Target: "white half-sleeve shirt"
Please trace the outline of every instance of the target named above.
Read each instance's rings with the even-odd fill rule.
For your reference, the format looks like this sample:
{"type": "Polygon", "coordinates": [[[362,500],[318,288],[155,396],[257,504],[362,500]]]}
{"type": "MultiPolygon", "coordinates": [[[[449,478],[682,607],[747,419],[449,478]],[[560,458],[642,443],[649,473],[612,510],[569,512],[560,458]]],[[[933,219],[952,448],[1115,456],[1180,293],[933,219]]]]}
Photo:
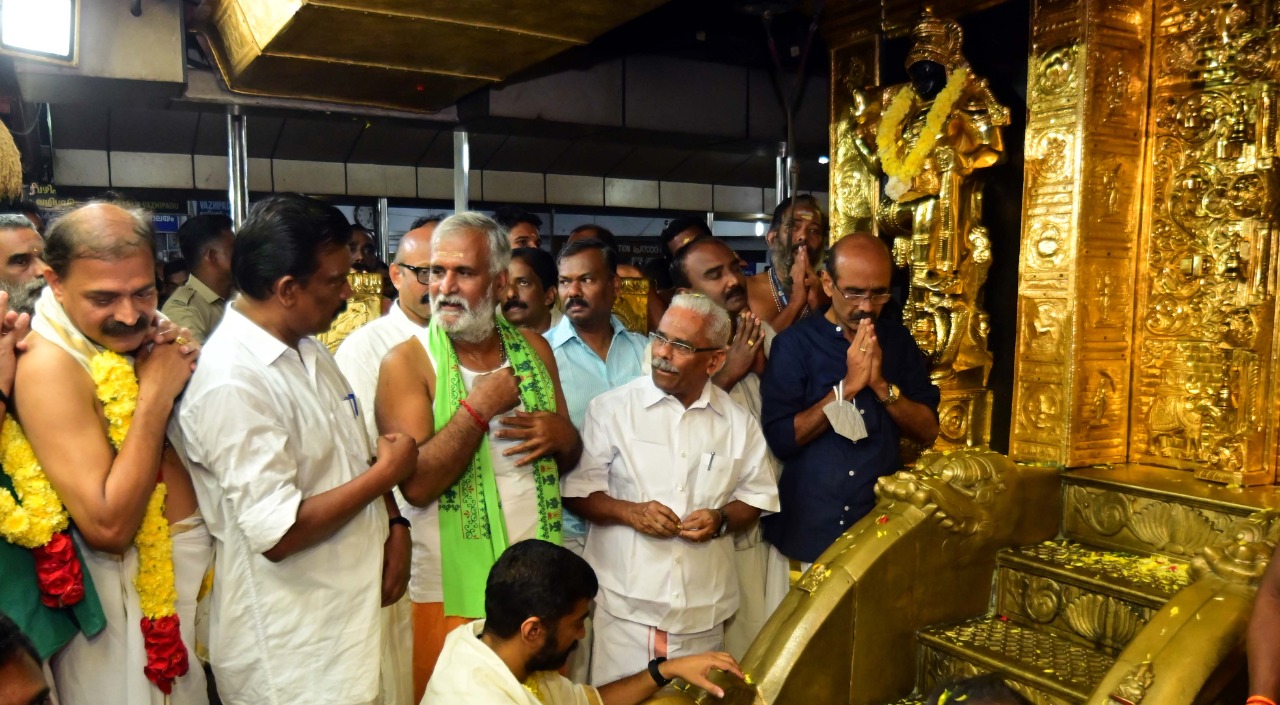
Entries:
{"type": "MultiPolygon", "coordinates": [[[[686,409],[680,401],[657,388],[648,375],[599,396],[590,402],[582,429],[583,455],[577,470],[562,479],[563,497],[585,497],[599,490],[616,499],[634,502],[660,501],[682,519],[697,509],[718,509],[737,499],[768,514],[779,510],[777,484],[766,456],[766,446],[758,420],[709,381],[698,399],[686,409]]],[[[703,543],[646,536],[625,525],[593,525],[589,528],[584,557],[595,568],[601,587],[596,600],[607,612],[672,633],[694,633],[711,629],[731,616],[738,607],[738,592],[733,560],[734,540],[728,535],[703,543]]]]}
{"type": "Polygon", "coordinates": [[[388,531],[386,510],[381,500],[372,502],[325,541],[274,563],[261,554],[276,545],[293,524],[301,501],[351,481],[368,469],[369,452],[357,402],[332,357],[319,342],[306,337],[293,350],[238,312],[233,304],[201,353],[201,360],[174,415],[202,513],[216,542],[215,580],[210,597],[210,657],[222,701],[228,705],[281,705],[304,702],[314,705],[351,705],[373,701],[378,695],[381,645],[380,618],[382,547],[388,531]]]}

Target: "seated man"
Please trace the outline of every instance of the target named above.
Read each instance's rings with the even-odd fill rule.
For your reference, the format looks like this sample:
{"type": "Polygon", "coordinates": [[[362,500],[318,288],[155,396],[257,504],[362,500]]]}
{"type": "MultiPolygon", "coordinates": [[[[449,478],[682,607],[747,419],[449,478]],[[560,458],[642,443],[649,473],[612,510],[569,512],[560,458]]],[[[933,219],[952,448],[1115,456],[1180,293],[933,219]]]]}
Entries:
{"type": "Polygon", "coordinates": [[[486,581],[485,600],[487,619],[459,627],[449,634],[422,703],[431,705],[516,703],[528,705],[633,705],[653,695],[662,686],[677,676],[721,698],[724,692],[706,678],[713,667],[743,676],[737,664],[728,654],[711,652],[670,659],[654,658],[647,668],[598,688],[573,683],[556,672],[568,660],[584,630],[583,624],[599,585],[590,566],[571,551],[544,541],[530,539],[511,545],[494,564],[486,581]]]}
{"type": "Polygon", "coordinates": [[[32,643],[9,617],[0,611],[0,705],[46,705],[51,702],[51,691],[44,677],[40,656],[32,643]]]}
{"type": "Polygon", "coordinates": [[[749,412],[709,380],[723,363],[731,323],[725,311],[703,295],[677,294],[653,337],[652,373],[599,396],[589,404],[582,432],[583,452],[579,469],[561,482],[565,505],[591,522],[584,555],[601,577],[601,593],[597,600],[590,676],[593,683],[606,683],[633,671],[632,665],[653,658],[724,649],[724,622],[737,610],[739,599],[730,534],[752,527],[761,513],[778,510],[777,489],[759,425],[749,412]]]}

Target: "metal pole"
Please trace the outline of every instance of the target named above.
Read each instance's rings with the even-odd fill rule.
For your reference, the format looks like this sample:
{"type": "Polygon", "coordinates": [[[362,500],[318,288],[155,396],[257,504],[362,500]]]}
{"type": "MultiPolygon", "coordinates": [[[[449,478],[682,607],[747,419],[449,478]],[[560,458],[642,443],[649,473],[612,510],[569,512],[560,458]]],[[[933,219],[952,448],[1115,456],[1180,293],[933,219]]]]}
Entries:
{"type": "Polygon", "coordinates": [[[379,240],[379,246],[381,261],[385,263],[390,263],[389,205],[386,197],[379,197],[376,204],[377,212],[377,233],[379,240]]]}
{"type": "Polygon", "coordinates": [[[788,189],[790,181],[789,178],[789,162],[787,142],[779,142],[776,160],[775,195],[775,207],[789,196],[788,189]]]}
{"type": "Polygon", "coordinates": [[[246,134],[247,116],[241,115],[237,106],[232,106],[228,109],[227,120],[228,150],[228,200],[233,227],[238,231],[247,217],[249,200],[248,187],[248,164],[246,134]]]}
{"type": "Polygon", "coordinates": [[[469,154],[469,143],[468,132],[464,129],[454,130],[453,136],[454,144],[454,212],[460,213],[469,209],[469,175],[470,171],[469,154]]]}

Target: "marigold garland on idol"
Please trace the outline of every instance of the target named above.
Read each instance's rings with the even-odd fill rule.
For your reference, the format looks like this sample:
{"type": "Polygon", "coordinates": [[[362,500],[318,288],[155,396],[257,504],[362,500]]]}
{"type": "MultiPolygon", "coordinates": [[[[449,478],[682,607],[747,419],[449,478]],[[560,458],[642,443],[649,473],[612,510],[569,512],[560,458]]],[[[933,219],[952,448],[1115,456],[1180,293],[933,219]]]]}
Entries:
{"type": "Polygon", "coordinates": [[[903,124],[916,95],[912,85],[908,83],[895,94],[883,116],[876,134],[876,146],[883,171],[890,178],[884,192],[895,201],[908,192],[913,179],[920,174],[925,159],[932,151],[943,131],[947,119],[967,84],[970,73],[966,66],[960,66],[951,72],[943,89],[935,98],[927,114],[925,124],[915,144],[904,157],[900,156],[903,124]]]}

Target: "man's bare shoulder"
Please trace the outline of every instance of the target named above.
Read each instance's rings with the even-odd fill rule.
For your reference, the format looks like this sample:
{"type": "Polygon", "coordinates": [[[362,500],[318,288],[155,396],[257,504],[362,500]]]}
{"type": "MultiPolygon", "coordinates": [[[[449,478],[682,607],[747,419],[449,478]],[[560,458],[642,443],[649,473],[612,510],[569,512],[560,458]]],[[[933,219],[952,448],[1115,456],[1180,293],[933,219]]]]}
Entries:
{"type": "Polygon", "coordinates": [[[425,379],[430,370],[429,360],[425,349],[420,340],[416,335],[394,346],[382,360],[380,375],[394,375],[400,380],[425,379]]]}
{"type": "Polygon", "coordinates": [[[522,328],[520,331],[529,345],[534,348],[541,359],[545,361],[554,357],[550,344],[543,335],[532,330],[522,328]]]}
{"type": "Polygon", "coordinates": [[[66,351],[36,333],[31,333],[26,340],[29,349],[18,357],[16,372],[15,388],[25,380],[27,386],[39,385],[46,393],[52,384],[58,389],[81,388],[88,388],[92,386],[91,378],[81,365],[66,351]]]}

